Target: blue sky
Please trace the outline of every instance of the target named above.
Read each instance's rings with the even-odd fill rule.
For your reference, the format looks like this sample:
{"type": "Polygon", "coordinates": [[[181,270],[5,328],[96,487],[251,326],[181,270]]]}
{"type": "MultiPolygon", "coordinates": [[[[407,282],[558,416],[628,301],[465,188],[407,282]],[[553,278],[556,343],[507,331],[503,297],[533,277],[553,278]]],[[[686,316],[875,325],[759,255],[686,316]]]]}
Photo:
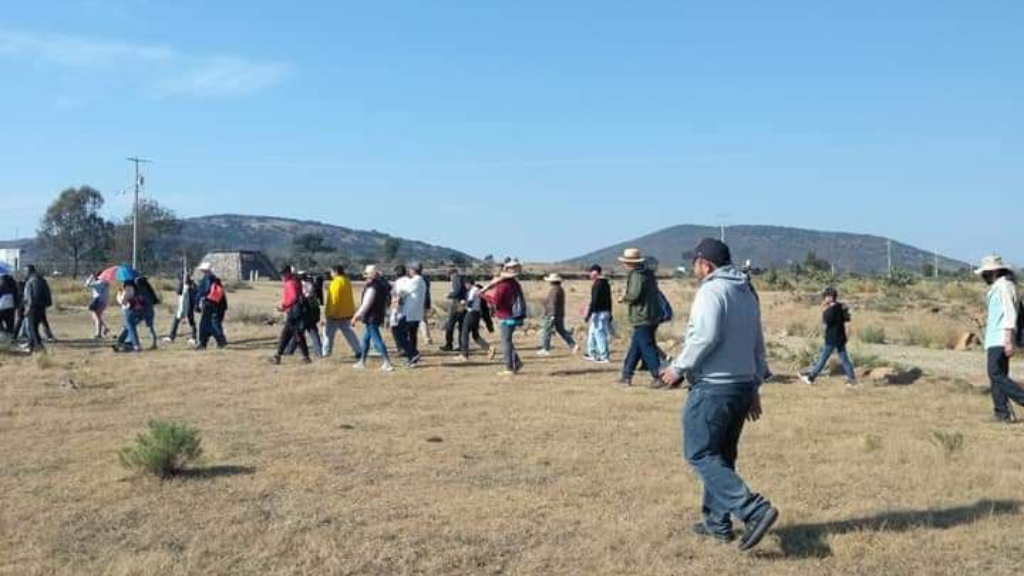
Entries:
{"type": "Polygon", "coordinates": [[[1024,265],[1018,210],[1024,176],[1024,1],[720,2],[523,1],[519,2],[171,2],[79,0],[5,5],[0,27],[0,109],[2,172],[0,185],[0,239],[33,230],[50,199],[64,186],[90,183],[108,194],[111,215],[125,213],[131,177],[124,156],[141,155],[158,160],[148,171],[147,193],[184,215],[233,212],[308,218],[450,245],[477,254],[515,255],[535,260],[561,259],[678,223],[773,224],[880,234],[969,260],[996,250],[1024,265]]]}

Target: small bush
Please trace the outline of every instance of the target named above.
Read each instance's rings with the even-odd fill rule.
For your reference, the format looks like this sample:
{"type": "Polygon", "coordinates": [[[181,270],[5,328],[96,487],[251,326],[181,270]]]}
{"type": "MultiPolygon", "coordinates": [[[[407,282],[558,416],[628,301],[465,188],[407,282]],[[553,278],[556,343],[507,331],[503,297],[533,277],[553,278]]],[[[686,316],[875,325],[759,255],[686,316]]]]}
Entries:
{"type": "Polygon", "coordinates": [[[794,359],[795,363],[800,367],[811,367],[817,360],[820,354],[820,350],[812,346],[806,346],[795,354],[794,359]]]}
{"type": "Polygon", "coordinates": [[[235,322],[250,325],[269,325],[275,323],[278,319],[277,315],[247,306],[243,305],[234,308],[230,311],[229,318],[235,322]]]}
{"type": "Polygon", "coordinates": [[[876,452],[882,449],[883,445],[883,440],[881,436],[876,434],[869,434],[864,437],[864,450],[869,453],[876,452]]]}
{"type": "Polygon", "coordinates": [[[188,424],[154,420],[149,422],[148,432],[139,434],[134,443],[122,449],[119,454],[120,461],[125,467],[138,473],[149,473],[164,479],[179,473],[187,464],[196,460],[202,455],[200,432],[188,424]]]}
{"type": "Polygon", "coordinates": [[[807,337],[809,332],[806,324],[799,321],[790,322],[786,327],[786,335],[790,337],[807,337]]]}
{"type": "Polygon", "coordinates": [[[964,443],[964,435],[958,431],[952,430],[937,430],[933,432],[932,443],[941,449],[947,459],[951,459],[963,450],[964,443]]]}
{"type": "Polygon", "coordinates": [[[872,326],[866,326],[858,332],[858,337],[862,342],[870,344],[886,344],[886,333],[884,327],[872,326]]]}

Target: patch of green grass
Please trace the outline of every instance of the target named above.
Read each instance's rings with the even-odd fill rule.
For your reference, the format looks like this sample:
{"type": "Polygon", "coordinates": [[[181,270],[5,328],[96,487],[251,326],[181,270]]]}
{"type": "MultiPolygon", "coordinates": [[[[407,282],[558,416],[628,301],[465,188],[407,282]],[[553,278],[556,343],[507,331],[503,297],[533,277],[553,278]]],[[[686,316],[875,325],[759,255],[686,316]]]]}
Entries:
{"type": "Polygon", "coordinates": [[[858,332],[858,338],[863,342],[869,344],[886,344],[886,333],[884,327],[874,326],[869,325],[865,327],[858,332]]]}

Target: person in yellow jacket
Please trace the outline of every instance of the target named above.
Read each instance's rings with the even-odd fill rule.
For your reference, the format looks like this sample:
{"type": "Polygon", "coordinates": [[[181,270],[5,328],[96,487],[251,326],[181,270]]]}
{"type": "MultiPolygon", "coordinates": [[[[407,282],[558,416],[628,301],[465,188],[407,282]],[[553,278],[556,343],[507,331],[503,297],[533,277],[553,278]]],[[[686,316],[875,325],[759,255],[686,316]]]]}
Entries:
{"type": "Polygon", "coordinates": [[[359,359],[360,351],[360,343],[352,327],[352,319],[356,312],[353,291],[351,283],[345,272],[344,266],[339,265],[332,268],[332,278],[325,295],[325,302],[324,313],[325,319],[323,345],[323,356],[327,357],[332,354],[335,335],[340,330],[355,356],[359,359]]]}

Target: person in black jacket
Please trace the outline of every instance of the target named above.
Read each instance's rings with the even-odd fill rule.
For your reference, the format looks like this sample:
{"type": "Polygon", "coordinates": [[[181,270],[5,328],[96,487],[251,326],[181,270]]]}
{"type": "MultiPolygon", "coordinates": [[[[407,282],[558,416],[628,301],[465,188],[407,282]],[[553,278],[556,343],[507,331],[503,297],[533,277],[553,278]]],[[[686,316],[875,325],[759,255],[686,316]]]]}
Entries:
{"type": "MultiPolygon", "coordinates": [[[[30,353],[39,350],[45,350],[39,328],[45,326],[46,331],[50,332],[46,316],[46,309],[52,305],[52,296],[48,285],[44,278],[37,272],[34,266],[30,265],[26,268],[27,274],[23,295],[23,303],[25,318],[27,324],[28,342],[27,348],[30,353]]],[[[46,337],[52,341],[54,336],[50,333],[46,337]]]]}
{"type": "Polygon", "coordinates": [[[612,320],[612,296],[610,282],[602,275],[603,271],[601,265],[594,264],[589,271],[592,282],[591,296],[585,319],[589,326],[587,346],[587,353],[583,359],[600,363],[609,363],[610,352],[609,347],[610,328],[612,320]]]}
{"type": "Polygon", "coordinates": [[[441,351],[450,352],[454,350],[455,334],[461,333],[466,314],[466,302],[468,293],[462,275],[454,264],[449,270],[450,290],[447,296],[449,304],[448,316],[445,327],[445,344],[441,347],[441,351]]]}
{"type": "Polygon", "coordinates": [[[837,352],[841,362],[848,386],[856,385],[856,373],[846,349],[847,341],[846,325],[850,320],[849,308],[838,300],[838,291],[830,286],[823,291],[823,299],[821,304],[823,320],[825,327],[825,342],[817,362],[810,370],[800,374],[800,380],[809,385],[813,383],[824,369],[833,352],[837,352]]]}

